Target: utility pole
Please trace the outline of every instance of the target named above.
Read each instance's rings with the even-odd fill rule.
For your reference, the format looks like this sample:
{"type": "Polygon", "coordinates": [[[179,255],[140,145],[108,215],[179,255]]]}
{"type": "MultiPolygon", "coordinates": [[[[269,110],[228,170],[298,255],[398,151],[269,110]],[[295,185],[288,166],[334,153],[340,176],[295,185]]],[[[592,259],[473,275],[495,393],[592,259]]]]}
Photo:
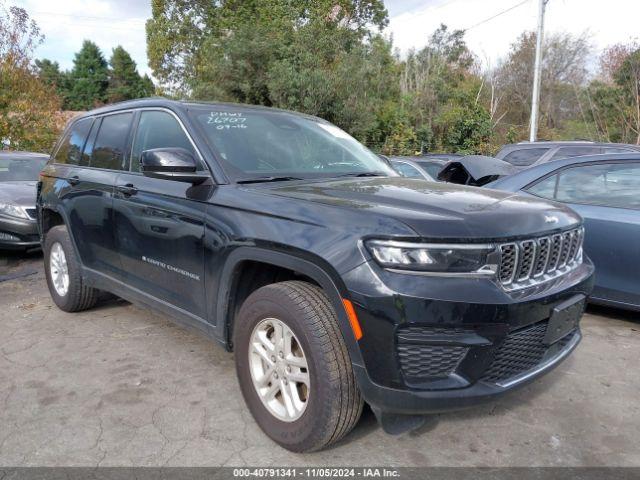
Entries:
{"type": "Polygon", "coordinates": [[[545,7],[549,0],[539,0],[538,21],[535,62],[532,98],[532,106],[530,124],[530,141],[535,142],[537,135],[538,119],[541,76],[542,44],[543,40],[544,22],[545,7]]]}

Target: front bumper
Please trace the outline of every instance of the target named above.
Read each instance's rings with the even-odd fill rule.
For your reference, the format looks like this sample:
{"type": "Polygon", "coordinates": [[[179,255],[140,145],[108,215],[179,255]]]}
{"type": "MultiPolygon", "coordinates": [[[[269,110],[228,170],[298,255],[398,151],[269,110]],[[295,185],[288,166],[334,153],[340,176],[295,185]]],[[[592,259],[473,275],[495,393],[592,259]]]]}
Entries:
{"type": "Polygon", "coordinates": [[[360,386],[362,395],[370,405],[386,413],[403,414],[431,414],[457,410],[467,408],[490,401],[531,382],[559,365],[576,347],[582,338],[580,331],[576,330],[567,344],[532,370],[523,373],[503,384],[480,381],[466,388],[430,391],[426,390],[407,390],[385,387],[374,383],[368,376],[365,367],[355,366],[354,371],[360,386]]]}
{"type": "Polygon", "coordinates": [[[40,240],[37,227],[37,223],[35,219],[8,218],[10,217],[0,216],[0,249],[26,249],[40,246],[40,240]]]}
{"type": "Polygon", "coordinates": [[[581,338],[579,326],[575,325],[560,338],[548,343],[543,342],[552,311],[571,300],[588,296],[593,286],[593,265],[587,259],[583,264],[564,276],[541,288],[511,293],[505,292],[489,280],[420,277],[384,272],[368,262],[345,276],[364,334],[359,343],[363,363],[353,365],[364,399],[375,409],[386,413],[407,414],[425,414],[464,408],[490,400],[526,384],[557,366],[574,350],[581,338]],[[367,285],[365,278],[371,274],[377,279],[367,285]]]}

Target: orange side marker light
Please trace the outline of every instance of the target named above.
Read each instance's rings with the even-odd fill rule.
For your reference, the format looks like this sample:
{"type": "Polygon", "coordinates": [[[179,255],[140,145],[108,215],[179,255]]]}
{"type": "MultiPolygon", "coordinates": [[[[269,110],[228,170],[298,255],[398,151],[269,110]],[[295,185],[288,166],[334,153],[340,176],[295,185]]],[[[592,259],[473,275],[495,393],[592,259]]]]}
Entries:
{"type": "Polygon", "coordinates": [[[363,334],[361,327],[359,322],[354,308],[351,302],[346,299],[342,299],[344,307],[356,340],[358,341],[362,338],[363,334]]]}

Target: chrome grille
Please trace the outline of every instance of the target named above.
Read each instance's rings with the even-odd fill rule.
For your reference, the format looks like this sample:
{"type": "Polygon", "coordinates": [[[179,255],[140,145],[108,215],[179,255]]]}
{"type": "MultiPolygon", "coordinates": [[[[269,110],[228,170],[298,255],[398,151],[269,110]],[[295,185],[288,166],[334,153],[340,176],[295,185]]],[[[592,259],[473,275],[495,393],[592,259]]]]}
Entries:
{"type": "Polygon", "coordinates": [[[499,280],[504,287],[510,290],[535,285],[566,273],[580,263],[583,237],[583,227],[561,233],[517,242],[501,244],[499,248],[501,258],[499,268],[499,280]]]}

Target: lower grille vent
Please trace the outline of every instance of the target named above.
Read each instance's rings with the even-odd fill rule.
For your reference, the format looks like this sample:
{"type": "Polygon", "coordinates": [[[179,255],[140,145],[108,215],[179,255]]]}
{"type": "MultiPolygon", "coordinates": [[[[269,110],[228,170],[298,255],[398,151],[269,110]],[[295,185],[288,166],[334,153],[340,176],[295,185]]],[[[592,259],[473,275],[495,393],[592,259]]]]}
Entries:
{"type": "Polygon", "coordinates": [[[454,371],[466,353],[469,348],[458,346],[447,346],[400,344],[398,347],[398,354],[403,374],[407,377],[412,378],[436,377],[441,378],[446,377],[454,371]]]}
{"type": "Polygon", "coordinates": [[[544,360],[545,355],[550,348],[556,347],[562,349],[569,343],[575,334],[575,330],[570,333],[551,346],[543,343],[549,321],[543,321],[509,334],[497,349],[492,363],[482,376],[481,380],[490,383],[497,383],[511,378],[535,368],[544,360]]]}

